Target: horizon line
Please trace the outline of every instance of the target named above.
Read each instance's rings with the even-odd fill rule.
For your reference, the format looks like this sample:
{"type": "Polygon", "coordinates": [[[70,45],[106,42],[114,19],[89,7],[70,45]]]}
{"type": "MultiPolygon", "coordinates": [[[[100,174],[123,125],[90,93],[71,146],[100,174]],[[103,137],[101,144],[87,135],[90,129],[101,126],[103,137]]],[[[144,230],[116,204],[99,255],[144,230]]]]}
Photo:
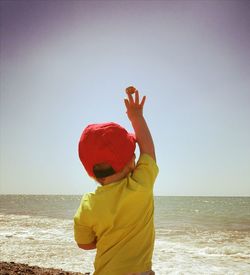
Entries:
{"type": "MultiPolygon", "coordinates": [[[[154,197],[226,197],[231,198],[229,197],[237,198],[235,197],[242,198],[240,197],[246,198],[250,197],[250,195],[161,195],[155,194],[154,197]]],[[[34,194],[20,193],[0,193],[0,196],[82,196],[86,193],[78,194],[38,194],[32,193],[34,194]]],[[[90,193],[92,192],[87,192],[90,193]]]]}

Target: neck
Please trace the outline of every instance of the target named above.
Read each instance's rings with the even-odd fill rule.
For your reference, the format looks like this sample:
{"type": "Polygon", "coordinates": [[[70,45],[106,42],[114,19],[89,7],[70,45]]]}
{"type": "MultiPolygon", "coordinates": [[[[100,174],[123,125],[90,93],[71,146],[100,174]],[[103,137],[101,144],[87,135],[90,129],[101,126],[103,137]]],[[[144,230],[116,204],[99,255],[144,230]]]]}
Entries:
{"type": "Polygon", "coordinates": [[[125,166],[123,170],[112,175],[104,178],[96,179],[100,184],[104,186],[109,184],[120,180],[124,178],[131,172],[132,172],[135,166],[135,155],[134,155],[131,161],[125,166]]]}
{"type": "Polygon", "coordinates": [[[99,183],[104,186],[104,185],[108,185],[109,184],[120,180],[126,176],[124,172],[123,174],[123,170],[122,172],[119,172],[113,175],[109,176],[105,178],[99,179],[98,180],[99,183]]]}

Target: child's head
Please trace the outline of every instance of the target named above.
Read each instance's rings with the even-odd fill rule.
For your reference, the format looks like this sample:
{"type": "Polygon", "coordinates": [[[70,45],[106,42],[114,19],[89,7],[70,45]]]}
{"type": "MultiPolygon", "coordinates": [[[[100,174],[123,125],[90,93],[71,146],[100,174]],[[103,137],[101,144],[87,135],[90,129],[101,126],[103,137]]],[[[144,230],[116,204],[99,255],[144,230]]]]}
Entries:
{"type": "Polygon", "coordinates": [[[126,168],[131,168],[134,158],[134,154],[136,143],[134,135],[129,133],[122,127],[116,123],[110,122],[111,123],[94,124],[88,125],[84,130],[81,136],[78,149],[79,157],[89,176],[96,178],[97,180],[108,177],[117,173],[129,171],[132,170],[126,168]]]}

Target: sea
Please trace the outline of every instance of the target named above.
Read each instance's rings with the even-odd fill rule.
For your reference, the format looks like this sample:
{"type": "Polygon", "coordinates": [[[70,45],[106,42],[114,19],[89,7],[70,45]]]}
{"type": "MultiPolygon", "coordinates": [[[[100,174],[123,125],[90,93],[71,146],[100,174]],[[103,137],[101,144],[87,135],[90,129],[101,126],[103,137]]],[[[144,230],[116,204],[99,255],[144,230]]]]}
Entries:
{"type": "MultiPolygon", "coordinates": [[[[250,274],[250,197],[171,197],[157,196],[155,200],[155,219],[156,237],[153,261],[153,269],[157,275],[174,274],[233,274],[250,274]]],[[[93,263],[96,251],[85,251],[78,248],[74,242],[73,233],[73,216],[81,200],[81,196],[43,195],[0,195],[0,261],[10,261],[45,267],[61,268],[68,271],[83,272],[93,272],[93,263]]]]}

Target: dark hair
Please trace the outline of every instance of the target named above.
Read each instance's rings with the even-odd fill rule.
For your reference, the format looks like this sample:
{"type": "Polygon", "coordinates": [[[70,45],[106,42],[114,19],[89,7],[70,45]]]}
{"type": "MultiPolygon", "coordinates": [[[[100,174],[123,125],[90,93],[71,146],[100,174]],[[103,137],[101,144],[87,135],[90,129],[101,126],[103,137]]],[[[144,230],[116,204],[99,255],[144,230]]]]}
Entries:
{"type": "Polygon", "coordinates": [[[109,165],[104,163],[102,163],[94,165],[93,170],[93,172],[96,178],[104,178],[112,175],[116,173],[115,172],[113,168],[109,165]]]}

